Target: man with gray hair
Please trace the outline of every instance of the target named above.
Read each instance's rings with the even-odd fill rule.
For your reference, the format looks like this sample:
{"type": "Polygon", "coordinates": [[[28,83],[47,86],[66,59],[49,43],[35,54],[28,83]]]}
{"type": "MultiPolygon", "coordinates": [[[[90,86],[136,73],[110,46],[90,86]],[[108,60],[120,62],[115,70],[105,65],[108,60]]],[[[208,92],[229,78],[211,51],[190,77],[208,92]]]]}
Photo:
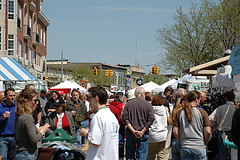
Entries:
{"type": "Polygon", "coordinates": [[[126,159],[147,159],[148,151],[148,145],[149,137],[148,130],[154,120],[154,115],[153,108],[151,104],[145,100],[145,90],[141,87],[137,87],[135,90],[135,94],[136,98],[132,100],[127,102],[124,109],[122,117],[123,122],[127,125],[126,134],[126,159]],[[136,144],[137,142],[137,146],[136,148],[136,144]]]}
{"type": "Polygon", "coordinates": [[[183,88],[178,88],[177,91],[177,99],[178,99],[186,95],[187,93],[185,89],[183,88]]]}

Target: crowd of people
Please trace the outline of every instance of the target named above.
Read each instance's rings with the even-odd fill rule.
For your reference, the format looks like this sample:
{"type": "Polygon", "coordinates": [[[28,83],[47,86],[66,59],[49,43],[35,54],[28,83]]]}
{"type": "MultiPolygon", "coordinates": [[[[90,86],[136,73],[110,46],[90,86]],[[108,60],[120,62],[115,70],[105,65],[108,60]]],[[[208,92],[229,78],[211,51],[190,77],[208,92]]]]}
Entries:
{"type": "Polygon", "coordinates": [[[62,129],[77,139],[76,146],[80,150],[89,140],[89,146],[87,152],[86,159],[112,159],[110,160],[124,159],[124,155],[128,159],[154,160],[156,158],[160,160],[172,159],[173,160],[208,160],[208,149],[207,145],[211,138],[213,131],[217,133],[217,141],[220,160],[234,159],[238,159],[239,155],[237,149],[240,144],[239,132],[240,108],[239,110],[240,103],[235,104],[235,96],[233,91],[228,91],[224,95],[227,104],[217,107],[210,115],[204,110],[203,106],[206,100],[206,92],[193,90],[188,92],[184,88],[179,88],[176,92],[170,87],[166,87],[164,92],[154,95],[140,87],[136,88],[134,94],[125,95],[121,92],[116,93],[114,96],[110,96],[103,87],[92,87],[88,90],[88,94],[82,93],[77,89],[73,89],[70,93],[64,95],[56,91],[47,92],[46,90],[42,90],[38,96],[33,84],[29,84],[20,92],[16,95],[14,88],[7,88],[4,92],[0,92],[0,153],[2,160],[9,159],[36,159],[38,152],[38,143],[43,138],[49,136],[55,129],[62,129]],[[87,127],[82,124],[87,120],[87,127]],[[175,99],[173,95],[177,95],[175,99]]]}

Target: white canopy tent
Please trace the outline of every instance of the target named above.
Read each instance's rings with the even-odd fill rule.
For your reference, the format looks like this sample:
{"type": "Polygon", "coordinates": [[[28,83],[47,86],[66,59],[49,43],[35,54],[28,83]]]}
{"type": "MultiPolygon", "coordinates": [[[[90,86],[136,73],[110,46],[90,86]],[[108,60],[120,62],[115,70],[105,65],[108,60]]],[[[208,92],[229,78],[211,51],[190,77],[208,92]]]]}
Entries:
{"type": "MultiPolygon", "coordinates": [[[[173,79],[161,85],[159,85],[151,81],[145,84],[144,84],[140,86],[144,88],[146,92],[151,92],[153,94],[158,94],[159,92],[163,92],[165,88],[176,81],[177,80],[173,79]]],[[[136,88],[129,90],[128,93],[134,93],[134,92],[136,88]]]]}
{"type": "Polygon", "coordinates": [[[197,77],[190,75],[192,74],[189,74],[185,75],[178,80],[173,83],[170,85],[173,89],[177,89],[178,83],[185,84],[187,83],[187,81],[195,80],[196,78],[197,77]]]}
{"type": "Polygon", "coordinates": [[[160,86],[163,90],[162,91],[164,91],[164,89],[168,86],[170,86],[177,81],[176,79],[173,79],[169,80],[169,81],[165,83],[160,86]]]}
{"type": "MultiPolygon", "coordinates": [[[[154,89],[159,88],[160,88],[160,85],[157,84],[151,81],[145,84],[144,84],[140,86],[145,89],[146,92],[151,92],[152,93],[154,89]]],[[[134,89],[128,90],[128,93],[134,93],[134,92],[136,88],[132,88],[134,89]]]]}
{"type": "Polygon", "coordinates": [[[51,90],[56,89],[71,89],[71,90],[75,88],[76,89],[80,90],[80,92],[85,93],[87,93],[87,90],[81,86],[79,85],[75,82],[72,82],[67,80],[51,88],[51,90]]]}

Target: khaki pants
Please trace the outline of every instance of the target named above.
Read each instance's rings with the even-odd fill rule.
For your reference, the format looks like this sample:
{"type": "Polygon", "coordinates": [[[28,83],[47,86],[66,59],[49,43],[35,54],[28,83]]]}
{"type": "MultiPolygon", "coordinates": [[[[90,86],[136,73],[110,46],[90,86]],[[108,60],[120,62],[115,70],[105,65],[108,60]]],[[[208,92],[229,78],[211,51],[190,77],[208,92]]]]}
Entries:
{"type": "Polygon", "coordinates": [[[149,142],[148,151],[148,155],[147,160],[154,160],[157,154],[157,160],[166,160],[166,156],[165,143],[167,141],[162,141],[164,142],[150,143],[149,142]]]}

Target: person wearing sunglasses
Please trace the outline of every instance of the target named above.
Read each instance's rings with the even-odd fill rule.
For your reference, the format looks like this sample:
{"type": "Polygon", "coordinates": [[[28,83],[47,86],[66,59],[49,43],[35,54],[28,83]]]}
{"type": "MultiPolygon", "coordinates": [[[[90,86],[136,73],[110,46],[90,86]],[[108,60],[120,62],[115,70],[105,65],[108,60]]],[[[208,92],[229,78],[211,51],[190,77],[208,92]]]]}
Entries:
{"type": "Polygon", "coordinates": [[[54,130],[59,129],[63,129],[70,134],[70,135],[75,136],[75,128],[73,119],[72,114],[70,111],[65,111],[67,106],[66,105],[65,101],[61,98],[58,98],[54,104],[52,105],[56,107],[56,111],[50,113],[48,117],[47,118],[45,123],[49,123],[50,125],[50,129],[49,127],[47,134],[46,132],[46,137],[54,131],[54,130]]]}
{"type": "Polygon", "coordinates": [[[51,93],[51,97],[46,104],[45,109],[45,113],[46,111],[47,116],[51,113],[49,112],[53,112],[57,110],[56,109],[54,105],[54,102],[55,104],[57,100],[61,98],[62,100],[61,96],[58,91],[52,91],[51,93]]]}
{"type": "Polygon", "coordinates": [[[38,103],[38,95],[36,91],[32,89],[27,89],[22,90],[17,96],[16,99],[16,110],[15,129],[16,133],[15,135],[15,139],[18,146],[18,148],[16,156],[16,160],[29,159],[36,159],[37,157],[37,144],[42,137],[47,131],[50,125],[49,124],[45,124],[44,126],[39,127],[39,129],[35,126],[34,119],[31,113],[35,110],[38,103]]]}

